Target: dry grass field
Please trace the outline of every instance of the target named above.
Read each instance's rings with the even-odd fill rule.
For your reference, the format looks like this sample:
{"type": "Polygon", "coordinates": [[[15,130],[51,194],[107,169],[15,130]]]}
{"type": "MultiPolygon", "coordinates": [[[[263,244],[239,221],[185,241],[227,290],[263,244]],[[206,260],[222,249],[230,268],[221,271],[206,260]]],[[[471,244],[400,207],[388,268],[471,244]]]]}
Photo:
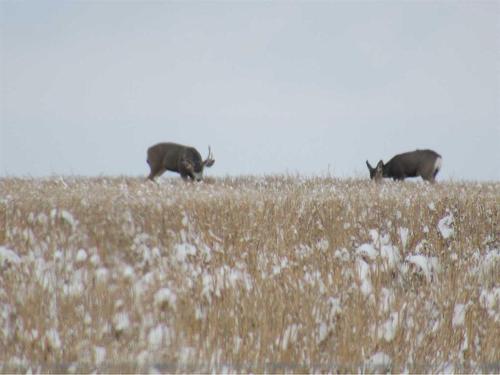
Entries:
{"type": "Polygon", "coordinates": [[[421,182],[375,184],[367,180],[344,180],[328,177],[270,176],[209,179],[202,183],[185,183],[179,178],[165,178],[157,184],[137,178],[97,178],[57,177],[41,179],[0,178],[0,371],[5,372],[337,372],[500,372],[500,183],[440,182],[433,185],[421,182]]]}

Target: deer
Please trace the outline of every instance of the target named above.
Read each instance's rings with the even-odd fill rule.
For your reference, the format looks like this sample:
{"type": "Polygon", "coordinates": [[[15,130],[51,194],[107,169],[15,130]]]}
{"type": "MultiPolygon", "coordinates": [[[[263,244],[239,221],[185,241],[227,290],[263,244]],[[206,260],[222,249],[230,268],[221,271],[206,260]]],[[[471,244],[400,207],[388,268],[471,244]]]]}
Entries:
{"type": "Polygon", "coordinates": [[[210,146],[207,158],[203,161],[199,152],[193,147],[170,142],[159,143],[148,148],[147,153],[147,162],[150,168],[150,173],[147,179],[154,181],[155,177],[161,176],[166,170],[178,173],[185,180],[189,179],[199,181],[203,180],[203,171],[205,167],[211,167],[215,161],[212,154],[210,146]]]}
{"type": "Polygon", "coordinates": [[[391,178],[396,181],[403,181],[405,178],[421,176],[423,180],[434,183],[437,174],[441,168],[442,158],[439,154],[432,150],[417,150],[396,155],[385,164],[380,160],[374,169],[367,160],[366,163],[372,180],[379,181],[383,178],[391,178]]]}

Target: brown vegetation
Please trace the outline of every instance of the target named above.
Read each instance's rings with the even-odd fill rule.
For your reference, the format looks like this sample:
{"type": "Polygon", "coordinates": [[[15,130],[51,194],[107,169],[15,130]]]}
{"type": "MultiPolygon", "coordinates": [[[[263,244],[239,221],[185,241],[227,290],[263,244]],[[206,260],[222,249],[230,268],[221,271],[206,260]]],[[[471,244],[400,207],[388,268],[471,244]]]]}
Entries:
{"type": "Polygon", "coordinates": [[[159,185],[134,178],[94,178],[0,179],[0,291],[0,371],[151,371],[183,371],[302,372],[321,371],[500,372],[500,183],[444,182],[434,184],[385,182],[379,185],[363,180],[272,176],[209,179],[202,183],[186,183],[178,179],[164,179],[159,185]]]}

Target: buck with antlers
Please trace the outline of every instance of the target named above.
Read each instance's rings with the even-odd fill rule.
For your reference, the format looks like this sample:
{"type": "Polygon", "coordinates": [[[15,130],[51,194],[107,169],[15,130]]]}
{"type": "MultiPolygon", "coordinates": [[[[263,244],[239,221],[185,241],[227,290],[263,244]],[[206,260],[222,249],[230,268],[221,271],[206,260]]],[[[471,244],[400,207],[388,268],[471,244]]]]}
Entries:
{"type": "Polygon", "coordinates": [[[190,178],[194,180],[199,181],[203,179],[203,171],[205,167],[211,167],[215,161],[211,152],[210,145],[207,159],[203,160],[200,154],[195,148],[174,143],[160,143],[150,147],[147,151],[147,162],[150,167],[150,172],[148,179],[152,180],[166,171],[178,172],[184,180],[190,178]]]}

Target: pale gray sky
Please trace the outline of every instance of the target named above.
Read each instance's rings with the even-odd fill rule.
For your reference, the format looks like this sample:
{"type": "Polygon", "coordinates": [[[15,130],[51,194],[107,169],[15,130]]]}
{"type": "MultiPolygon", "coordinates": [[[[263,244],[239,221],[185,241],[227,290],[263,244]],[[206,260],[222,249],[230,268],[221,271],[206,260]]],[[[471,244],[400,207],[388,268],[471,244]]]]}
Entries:
{"type": "Polygon", "coordinates": [[[368,177],[365,161],[389,160],[394,154],[419,148],[431,148],[443,155],[443,168],[437,179],[500,180],[500,1],[443,1],[289,2],[285,1],[171,2],[108,1],[78,2],[49,1],[25,2],[0,2],[0,176],[101,175],[147,175],[146,147],[164,140],[194,145],[205,157],[210,143],[217,163],[205,174],[226,175],[288,173],[368,177]]]}

